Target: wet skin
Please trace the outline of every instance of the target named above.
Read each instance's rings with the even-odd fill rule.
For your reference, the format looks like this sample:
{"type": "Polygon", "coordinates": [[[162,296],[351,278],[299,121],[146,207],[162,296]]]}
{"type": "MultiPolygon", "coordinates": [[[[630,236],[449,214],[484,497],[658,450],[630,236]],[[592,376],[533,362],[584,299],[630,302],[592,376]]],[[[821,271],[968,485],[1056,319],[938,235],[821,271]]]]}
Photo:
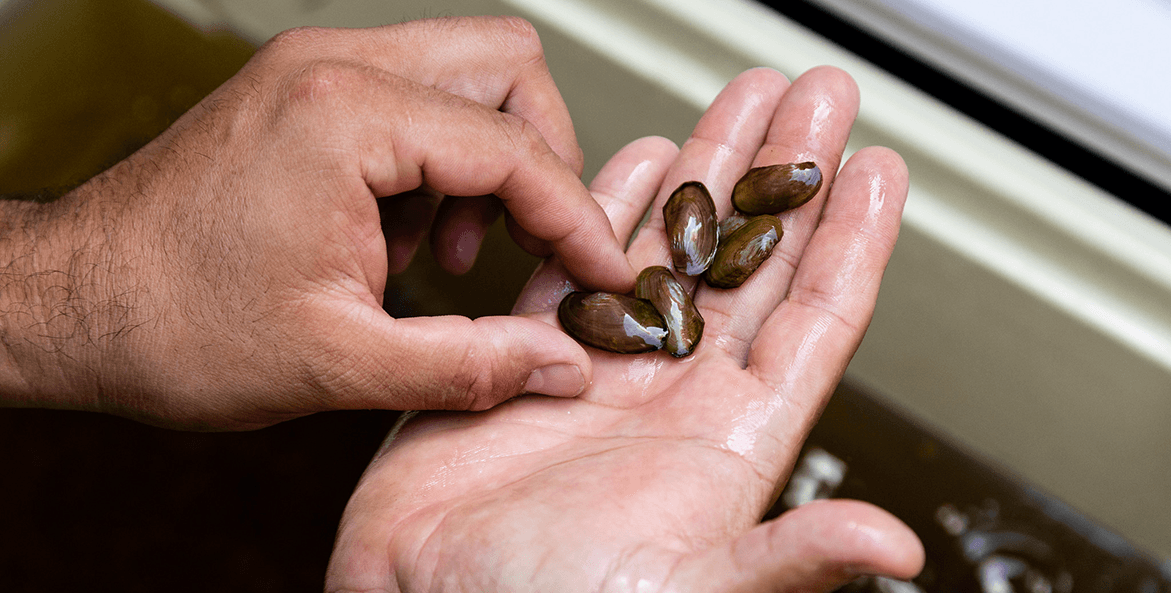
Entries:
{"type": "MultiPolygon", "coordinates": [[[[615,155],[594,180],[591,190],[608,215],[620,240],[629,237],[648,206],[654,214],[627,250],[634,269],[671,263],[660,206],[683,181],[700,180],[710,189],[722,219],[730,213],[731,186],[752,166],[813,160],[821,166],[827,182],[807,206],[781,215],[786,231],[771,257],[739,289],[716,290],[683,278],[706,322],[703,340],[692,356],[677,359],[664,352],[625,356],[590,349],[594,383],[576,399],[523,396],[481,413],[427,413],[413,417],[379,452],[356,489],[343,518],[327,578],[326,590],[435,591],[827,591],[861,573],[880,573],[908,579],[922,567],[923,549],[913,534],[888,513],[863,503],[835,501],[808,504],[760,526],[760,515],[772,505],[808,431],[859,344],[872,313],[881,276],[894,244],[907,188],[906,169],[897,155],[886,149],[859,150],[834,179],[859,100],[854,81],[837,69],[818,67],[790,83],[775,71],[754,69],[739,76],[717,98],[681,149],[658,137],[637,141],[615,155]]],[[[513,311],[554,324],[557,303],[574,287],[555,258],[539,266],[513,311]]]]}

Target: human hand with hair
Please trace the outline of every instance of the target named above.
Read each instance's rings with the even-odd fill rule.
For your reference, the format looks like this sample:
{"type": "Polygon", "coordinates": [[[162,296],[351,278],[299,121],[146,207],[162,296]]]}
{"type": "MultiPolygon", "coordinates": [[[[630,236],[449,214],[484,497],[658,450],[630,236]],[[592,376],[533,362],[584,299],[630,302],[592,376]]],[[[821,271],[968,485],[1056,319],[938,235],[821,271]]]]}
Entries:
{"type": "Polygon", "coordinates": [[[583,161],[566,107],[548,71],[535,30],[519,18],[428,19],[372,29],[295,29],[274,37],[238,73],[141,150],[59,200],[48,204],[0,201],[0,404],[105,411],[168,427],[211,430],[255,428],[318,411],[337,409],[483,409],[523,392],[573,397],[587,387],[593,366],[583,348],[555,327],[528,317],[391,317],[380,308],[388,274],[402,270],[429,231],[438,263],[457,273],[471,266],[486,228],[502,211],[521,246],[541,255],[556,253],[578,281],[600,289],[628,290],[635,275],[603,211],[579,179],[583,161]]]}

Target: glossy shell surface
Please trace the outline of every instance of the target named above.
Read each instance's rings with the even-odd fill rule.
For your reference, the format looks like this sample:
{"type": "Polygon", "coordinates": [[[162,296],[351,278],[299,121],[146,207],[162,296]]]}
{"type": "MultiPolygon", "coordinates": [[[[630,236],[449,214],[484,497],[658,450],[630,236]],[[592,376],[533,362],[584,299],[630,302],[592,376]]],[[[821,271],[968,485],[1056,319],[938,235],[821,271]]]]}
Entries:
{"type": "Polygon", "coordinates": [[[780,220],[773,215],[761,215],[752,218],[722,240],[712,265],[704,275],[704,280],[711,286],[719,288],[734,288],[740,286],[771,254],[774,247],[779,243],[783,233],[780,220]]]}
{"type": "Polygon", "coordinates": [[[673,267],[678,271],[689,276],[701,275],[710,265],[718,245],[718,223],[715,205],[710,193],[701,182],[691,181],[682,184],[674,191],[663,207],[664,223],[671,250],[673,267]]]}
{"type": "Polygon", "coordinates": [[[601,292],[572,292],[564,297],[558,308],[558,318],[566,332],[585,344],[604,350],[620,353],[638,353],[654,351],[662,347],[668,334],[665,320],[651,302],[620,294],[601,292]]]}
{"type": "Polygon", "coordinates": [[[703,317],[695,306],[690,295],[676,279],[671,271],[663,266],[652,266],[643,270],[638,277],[635,290],[635,297],[650,301],[664,318],[668,332],[663,348],[674,357],[683,357],[692,353],[702,337],[704,325],[703,317]]]}
{"type": "Polygon", "coordinates": [[[749,215],[774,214],[795,208],[807,202],[816,195],[822,184],[822,173],[813,161],[775,165],[750,169],[736,184],[732,194],[733,206],[739,211],[749,215]]]}
{"type": "Polygon", "coordinates": [[[739,213],[734,212],[719,223],[719,237],[726,237],[730,235],[746,223],[749,219],[749,217],[739,213]]]}

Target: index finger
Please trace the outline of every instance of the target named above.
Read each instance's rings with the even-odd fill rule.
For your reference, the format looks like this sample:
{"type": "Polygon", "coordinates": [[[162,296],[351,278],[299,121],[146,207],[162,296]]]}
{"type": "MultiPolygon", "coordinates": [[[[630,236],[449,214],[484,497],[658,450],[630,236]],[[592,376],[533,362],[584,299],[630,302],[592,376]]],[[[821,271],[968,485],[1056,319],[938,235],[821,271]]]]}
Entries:
{"type": "MultiPolygon", "coordinates": [[[[523,19],[486,17],[424,20],[384,27],[358,30],[292,29],[272,40],[266,54],[277,60],[306,56],[306,52],[324,63],[313,69],[328,79],[330,69],[344,69],[358,57],[375,78],[392,79],[394,86],[427,92],[436,105],[451,108],[451,117],[431,113],[431,121],[412,121],[419,115],[411,105],[391,99],[374,115],[404,122],[422,134],[414,138],[398,135],[400,153],[404,146],[425,147],[429,155],[416,151],[413,160],[420,171],[404,171],[387,178],[367,178],[372,190],[379,196],[393,195],[419,187],[402,181],[418,176],[437,192],[460,196],[494,194],[504,200],[511,216],[529,236],[552,247],[578,281],[593,288],[626,292],[633,286],[634,274],[603,213],[579,179],[583,161],[568,111],[548,71],[536,31],[523,19]],[[473,116],[481,123],[463,128],[454,112],[469,114],[476,111],[456,97],[485,109],[473,116]],[[470,138],[485,142],[471,147],[470,138]],[[458,159],[477,155],[465,164],[458,159]],[[424,51],[428,60],[416,59],[424,51]]],[[[374,139],[367,144],[381,167],[394,166],[393,157],[374,139]]],[[[364,136],[381,128],[368,120],[359,133],[364,136]]],[[[349,111],[356,105],[373,106],[361,98],[344,106],[349,111]]],[[[376,170],[378,166],[365,166],[364,175],[376,170]]]]}
{"type": "Polygon", "coordinates": [[[431,18],[365,29],[329,29],[305,28],[288,31],[271,40],[269,45],[283,45],[290,54],[297,55],[300,50],[312,50],[312,57],[351,60],[357,57],[374,67],[407,79],[522,118],[532,123],[556,154],[580,176],[584,161],[567,108],[545,62],[542,44],[534,27],[519,17],[484,17],[431,18]]]}
{"type": "MultiPolygon", "coordinates": [[[[494,194],[501,198],[515,220],[531,235],[550,244],[574,278],[593,289],[629,292],[636,276],[605,214],[573,170],[549,146],[528,120],[394,77],[373,85],[363,84],[349,90],[362,94],[356,99],[341,91],[335,98],[346,102],[348,110],[359,104],[368,110],[362,117],[349,119],[349,133],[357,144],[359,175],[377,196],[395,195],[424,185],[446,195],[467,196],[494,194]]],[[[326,101],[318,100],[307,108],[332,109],[326,101]]],[[[323,118],[337,126],[337,119],[323,118]]]]}

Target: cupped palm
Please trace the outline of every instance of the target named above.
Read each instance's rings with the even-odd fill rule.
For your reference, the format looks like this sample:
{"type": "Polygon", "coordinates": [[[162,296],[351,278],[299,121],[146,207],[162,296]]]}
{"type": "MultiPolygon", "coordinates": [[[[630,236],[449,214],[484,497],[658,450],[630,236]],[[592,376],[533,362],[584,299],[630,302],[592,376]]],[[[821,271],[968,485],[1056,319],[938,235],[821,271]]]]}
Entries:
{"type": "MultiPolygon", "coordinates": [[[[621,355],[592,350],[593,382],[580,397],[569,399],[525,395],[481,413],[419,414],[402,423],[370,465],[346,509],[327,578],[327,590],[448,591],[766,591],[827,589],[865,571],[910,578],[921,566],[923,551],[913,534],[895,518],[872,506],[841,501],[806,505],[760,526],[810,427],[844,371],[870,320],[882,274],[895,240],[908,178],[901,160],[887,149],[863,149],[835,177],[859,100],[852,79],[834,68],[817,68],[789,83],[773,70],[752,70],[736,78],[716,99],[681,150],[659,137],[636,141],[610,159],[590,187],[620,236],[630,236],[650,203],[653,214],[627,250],[636,267],[669,263],[660,207],[667,194],[685,180],[703,180],[726,216],[731,186],[750,166],[816,160],[827,178],[815,201],[782,216],[786,232],[774,254],[740,289],[718,290],[685,278],[706,321],[703,340],[693,355],[678,360],[664,353],[621,355]]],[[[552,308],[573,283],[555,260],[547,260],[534,274],[513,311],[557,324],[552,308]]]]}

